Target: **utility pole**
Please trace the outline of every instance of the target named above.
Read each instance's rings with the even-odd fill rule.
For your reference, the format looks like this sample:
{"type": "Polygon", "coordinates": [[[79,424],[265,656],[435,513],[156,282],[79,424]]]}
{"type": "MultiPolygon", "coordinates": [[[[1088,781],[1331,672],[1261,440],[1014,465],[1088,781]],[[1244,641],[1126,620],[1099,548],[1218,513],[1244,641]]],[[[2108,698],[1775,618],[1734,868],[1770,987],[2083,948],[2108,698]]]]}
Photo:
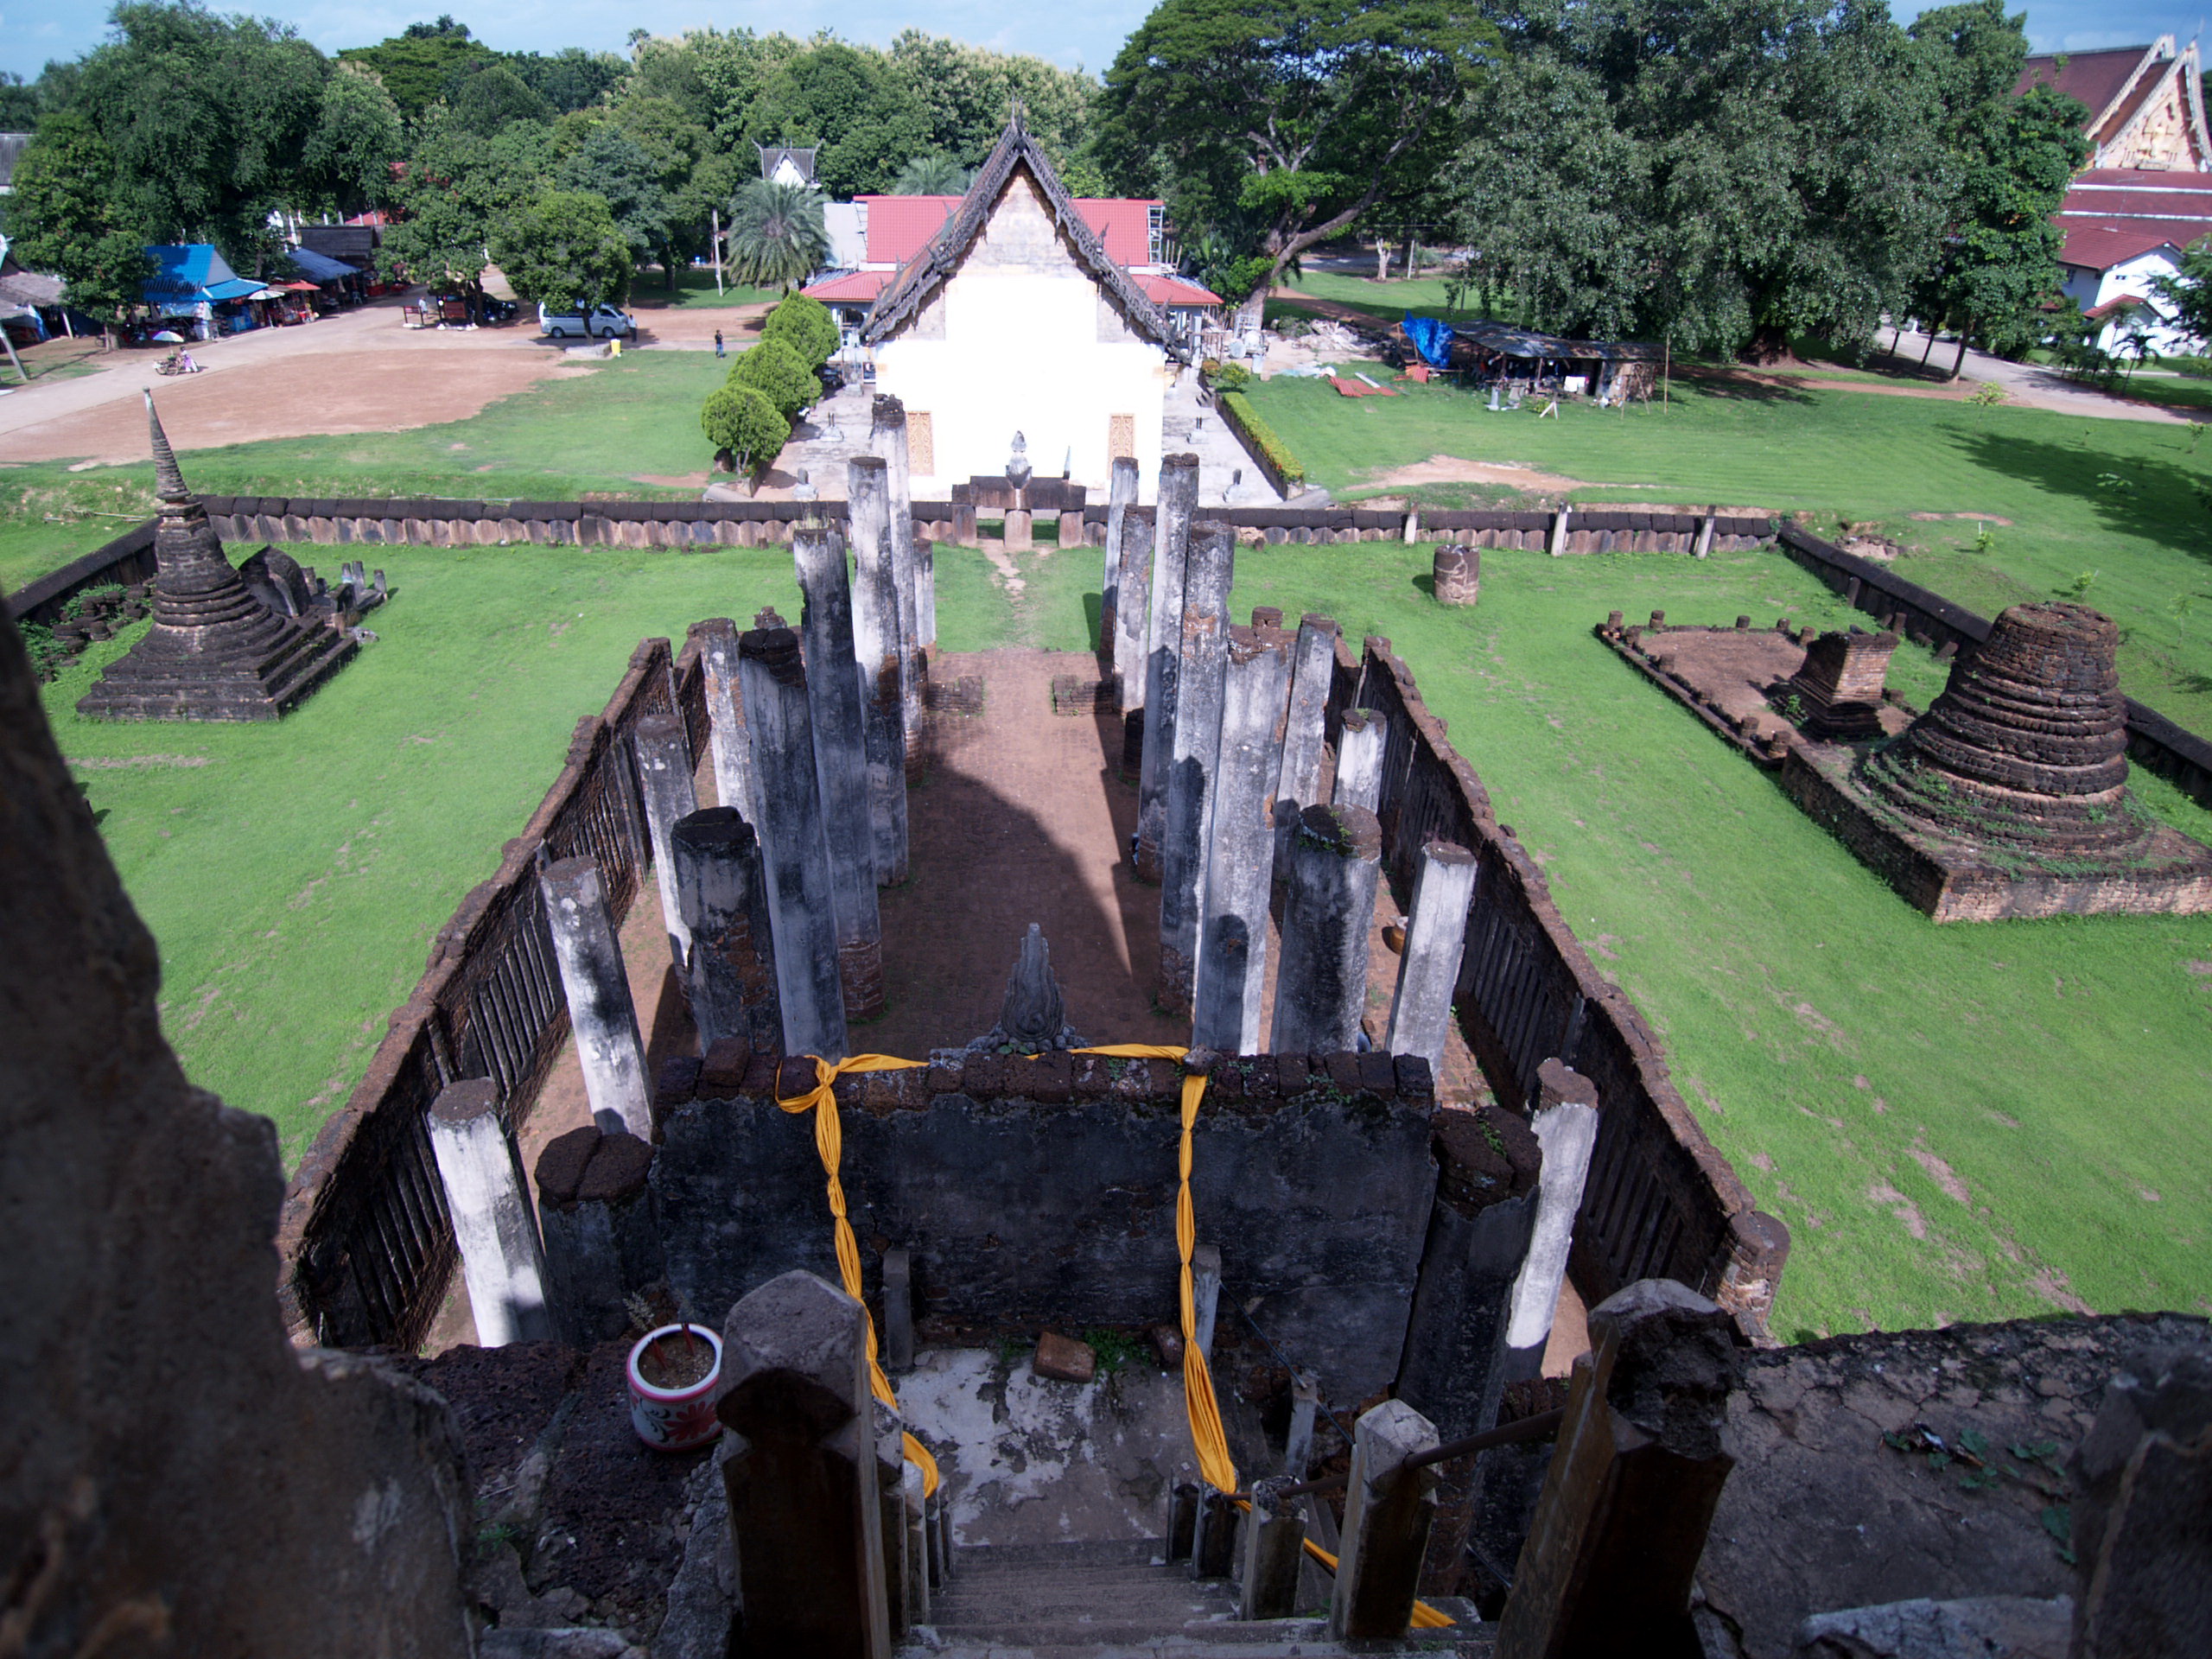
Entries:
{"type": "Polygon", "coordinates": [[[719,223],[719,207],[711,209],[711,245],[718,297],[723,291],[721,234],[719,223]]]}

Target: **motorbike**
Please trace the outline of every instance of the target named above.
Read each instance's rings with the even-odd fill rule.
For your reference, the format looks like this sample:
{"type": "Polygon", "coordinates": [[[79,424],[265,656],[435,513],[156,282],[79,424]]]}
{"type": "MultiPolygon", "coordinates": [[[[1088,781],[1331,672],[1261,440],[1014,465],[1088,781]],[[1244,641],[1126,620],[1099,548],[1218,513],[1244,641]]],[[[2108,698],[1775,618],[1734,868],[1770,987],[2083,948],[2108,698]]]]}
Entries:
{"type": "Polygon", "coordinates": [[[200,372],[201,367],[182,348],[178,348],[156,365],[156,372],[163,377],[200,372]]]}

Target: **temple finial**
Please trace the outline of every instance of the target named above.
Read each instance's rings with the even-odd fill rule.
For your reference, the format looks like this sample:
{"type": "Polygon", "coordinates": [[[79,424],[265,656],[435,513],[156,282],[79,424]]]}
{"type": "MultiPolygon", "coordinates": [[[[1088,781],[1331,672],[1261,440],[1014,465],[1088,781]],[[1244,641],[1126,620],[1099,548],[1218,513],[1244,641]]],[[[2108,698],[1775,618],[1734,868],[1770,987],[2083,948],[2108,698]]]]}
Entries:
{"type": "Polygon", "coordinates": [[[191,497],[156,412],[151,393],[149,389],[144,394],[149,420],[152,452],[157,472],[156,495],[164,501],[181,502],[189,500],[191,497]]]}

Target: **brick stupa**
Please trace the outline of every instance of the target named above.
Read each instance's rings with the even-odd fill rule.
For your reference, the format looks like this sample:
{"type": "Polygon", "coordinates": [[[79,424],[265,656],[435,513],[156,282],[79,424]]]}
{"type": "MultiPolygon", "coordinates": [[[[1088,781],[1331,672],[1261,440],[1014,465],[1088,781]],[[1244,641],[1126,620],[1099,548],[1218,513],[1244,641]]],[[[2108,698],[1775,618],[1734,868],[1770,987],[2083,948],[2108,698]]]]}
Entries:
{"type": "Polygon", "coordinates": [[[160,505],[155,543],[156,566],[151,629],[127,654],[107,667],[99,683],[76,704],[79,714],[99,718],[219,721],[275,720],[328,680],[359,648],[352,636],[322,619],[302,620],[273,609],[252,592],[230,563],[202,505],[186,486],[149,394],[147,399],[160,505]]]}
{"type": "Polygon", "coordinates": [[[1783,787],[1905,896],[1940,922],[2101,912],[2190,912],[2212,910],[2212,850],[2157,820],[2127,790],[2126,712],[2115,665],[2119,632],[2108,619],[2079,604],[2041,603],[2012,607],[1999,616],[1985,641],[1961,654],[1942,696],[1900,735],[1886,743],[1802,745],[1784,765],[1783,787]]]}

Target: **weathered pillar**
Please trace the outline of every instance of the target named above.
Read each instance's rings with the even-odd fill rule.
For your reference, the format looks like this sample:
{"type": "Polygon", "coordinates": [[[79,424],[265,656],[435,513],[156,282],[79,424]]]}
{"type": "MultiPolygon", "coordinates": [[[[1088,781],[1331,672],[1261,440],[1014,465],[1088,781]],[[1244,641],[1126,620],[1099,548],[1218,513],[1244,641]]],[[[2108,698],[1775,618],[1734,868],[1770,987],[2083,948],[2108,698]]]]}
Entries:
{"type": "Polygon", "coordinates": [[[1448,606],[1472,606],[1478,602],[1479,588],[1479,552],[1476,548],[1460,544],[1446,544],[1437,547],[1433,560],[1433,592],[1437,602],[1448,606]]]}
{"type": "Polygon", "coordinates": [[[1717,524],[1717,515],[1713,510],[1700,518],[1693,554],[1699,558],[1707,557],[1710,553],[1717,524]]]}
{"type": "Polygon", "coordinates": [[[1310,1372],[1293,1372],[1291,1379],[1293,1408],[1287,1435],[1284,1465],[1287,1478],[1293,1482],[1304,1482],[1311,1469],[1314,1430],[1319,1400],[1319,1378],[1310,1372]]]}
{"type": "Polygon", "coordinates": [[[1184,1482],[1172,1485],[1169,1495],[1169,1512],[1163,1558],[1168,1562],[1188,1560],[1192,1555],[1196,1533],[1199,1489],[1196,1484],[1184,1482]]]}
{"type": "Polygon", "coordinates": [[[1164,826],[1167,779],[1173,768],[1185,588],[1199,470],[1195,454],[1165,456],[1160,472],[1147,622],[1144,734],[1140,783],[1138,848],[1135,874],[1147,882],[1160,880],[1160,841],[1164,826]]]}
{"type": "Polygon", "coordinates": [[[1674,1281],[1647,1280],[1631,1285],[1590,1311],[1591,1352],[1576,1362],[1562,1426],[1497,1631],[1497,1659],[1596,1659],[1628,1652],[1699,1652],[1688,1613],[1693,1580],[1732,1459],[1721,1448],[1726,1403],[1741,1370],[1732,1322],[1718,1306],[1674,1281]]]}
{"type": "Polygon", "coordinates": [[[683,721],[675,715],[653,715],[643,717],[634,726],[633,749],[659,898],[673,962],[679,973],[687,972],[691,936],[683,921],[669,838],[675,822],[698,810],[693,770],[683,721]]]}
{"type": "Polygon", "coordinates": [[[826,527],[801,526],[791,543],[804,601],[802,617],[806,642],[806,681],[823,827],[830,855],[832,905],[844,1010],[848,1020],[871,1018],[882,1007],[881,942],[860,673],[855,659],[850,595],[842,540],[826,527]]]}
{"type": "Polygon", "coordinates": [[[1433,1469],[1408,1467],[1410,1460],[1440,1444],[1434,1426],[1408,1404],[1390,1399],[1368,1411],[1357,1421],[1347,1486],[1339,1563],[1330,1611],[1330,1632],[1338,1641],[1395,1639],[1404,1636],[1410,1619],[1434,1510],[1433,1469]]]}
{"type": "Polygon", "coordinates": [[[1033,550],[1033,513],[1027,508],[1014,506],[1006,508],[1003,523],[1003,544],[1007,552],[1033,550]]]}
{"type": "Polygon", "coordinates": [[[1381,713],[1369,709],[1350,709],[1342,716],[1332,798],[1338,804],[1362,807],[1371,812],[1379,810],[1387,721],[1381,713]]]}
{"type": "Polygon", "coordinates": [[[900,1491],[906,1531],[906,1627],[929,1624],[931,1617],[931,1560],[928,1529],[925,1479],[920,1465],[907,1461],[902,1465],[900,1491]]]}
{"type": "Polygon", "coordinates": [[[1202,1579],[1227,1579],[1236,1565],[1236,1545],[1240,1513],[1232,1496],[1207,1486],[1200,1489],[1192,1554],[1192,1576],[1202,1579]]]}
{"type": "Polygon", "coordinates": [[[1166,770],[1160,845],[1161,946],[1154,1006],[1173,1015],[1190,1012],[1196,983],[1215,776],[1220,739],[1229,643],[1228,600],[1232,574],[1234,541],[1225,525],[1208,524],[1192,534],[1184,603],[1172,765],[1166,770]]]}
{"type": "Polygon", "coordinates": [[[853,603],[855,647],[863,703],[870,821],[878,885],[893,885],[905,880],[910,865],[906,762],[908,748],[903,687],[910,643],[902,633],[893,553],[894,536],[887,464],[876,456],[854,458],[848,467],[849,510],[855,564],[853,603]]]}
{"type": "Polygon", "coordinates": [[[1292,868],[1281,925],[1281,949],[1268,1052],[1338,1053],[1357,1050],[1366,999],[1369,936],[1380,870],[1380,828],[1371,810],[1334,804],[1306,808],[1293,835],[1292,868]]]}
{"type": "Polygon", "coordinates": [[[750,747],[746,733],[737,667],[737,628],[730,619],[714,619],[693,625],[691,632],[699,640],[702,678],[709,722],[709,741],[718,804],[740,811],[749,823],[758,824],[758,809],[752,782],[750,747]]]}
{"type": "Polygon", "coordinates": [[[596,861],[588,855],[555,861],[540,868],[539,881],[586,1092],[595,1121],[603,1130],[624,1129],[645,1141],[653,1134],[644,1047],[617,936],[607,909],[596,861]]]}
{"type": "Polygon", "coordinates": [[[1111,658],[1120,705],[1126,717],[1134,715],[1141,756],[1142,715],[1147,690],[1147,649],[1154,528],[1152,514],[1134,505],[1124,512],[1116,536],[1109,538],[1108,550],[1116,557],[1118,570],[1111,658]]]}
{"type": "Polygon", "coordinates": [[[1599,1127],[1599,1101],[1593,1084],[1554,1058],[1546,1060],[1539,1069],[1538,1100],[1529,1123],[1542,1149],[1542,1170],[1531,1240],[1514,1289],[1501,1371],[1503,1382],[1530,1380],[1541,1375],[1542,1359],[1570,1257],[1573,1230],[1599,1127]]]}
{"type": "Polygon", "coordinates": [[[1194,1342],[1200,1353],[1210,1358],[1217,1321],[1222,1277],[1222,1268],[1219,1247],[1210,1243],[1196,1243],[1192,1256],[1194,1342]]]}
{"type": "Polygon", "coordinates": [[[796,634],[785,627],[748,632],[741,639],[741,683],[762,807],[761,842],[767,878],[784,1052],[836,1060],[845,1057],[847,1035],[831,893],[832,880],[817,782],[806,681],[796,634]]]}
{"type": "Polygon", "coordinates": [[[648,1181],[654,1154],[652,1146],[625,1132],[608,1133],[587,1125],[553,1139],[539,1155],[535,1177],[549,1287],[567,1340],[582,1349],[620,1337],[632,1323],[627,1298],[664,1277],[665,1267],[655,1205],[648,1181]]]}
{"type": "Polygon", "coordinates": [[[743,1609],[731,1628],[733,1656],[809,1655],[830,1659],[889,1659],[892,1649],[877,1491],[874,1415],[866,1370],[866,1314],[861,1304],[813,1274],[793,1270],[754,1290],[733,1306],[723,1332],[728,1386],[715,1409],[731,1434],[722,1465],[743,1609]]]}
{"type": "Polygon", "coordinates": [[[1278,811],[1275,855],[1276,879],[1287,879],[1290,828],[1296,811],[1320,801],[1320,781],[1325,747],[1326,706],[1333,680],[1338,626],[1332,619],[1307,613],[1300,620],[1293,652],[1292,683],[1285,720],[1282,755],[1275,793],[1278,809],[1287,804],[1290,813],[1278,811]]]}
{"type": "Polygon", "coordinates": [[[495,1347],[518,1341],[556,1339],[559,1335],[548,1297],[545,1264],[516,1144],[499,1113],[498,1084],[487,1078],[455,1082],[442,1090],[427,1116],[429,1133],[448,1200],[480,1345],[495,1347]]]}
{"type": "Polygon", "coordinates": [[[1117,620],[1122,602],[1120,598],[1122,565],[1122,531],[1127,511],[1136,500],[1140,481],[1139,466],[1134,457],[1116,457],[1110,466],[1109,489],[1103,558],[1101,629],[1100,651],[1102,658],[1109,670],[1116,665],[1117,620]]]}
{"type": "Polygon", "coordinates": [[[1551,556],[1560,556],[1566,550],[1571,514],[1567,506],[1563,503],[1554,514],[1548,538],[1548,551],[1551,556]]]}
{"type": "Polygon", "coordinates": [[[925,665],[934,658],[938,648],[936,591],[934,582],[934,541],[925,540],[917,543],[918,588],[918,630],[917,647],[925,665]]]}
{"type": "Polygon", "coordinates": [[[903,1247],[883,1251],[880,1278],[883,1309],[883,1363],[887,1371],[902,1371],[912,1368],[914,1338],[912,1317],[911,1253],[903,1247]]]}
{"type": "Polygon", "coordinates": [[[1433,1075],[1440,1077],[1465,940],[1467,918],[1480,868],[1473,853],[1454,843],[1433,839],[1421,849],[1386,1044],[1391,1054],[1418,1054],[1427,1059],[1433,1075]]]}
{"type": "Polygon", "coordinates": [[[923,633],[925,569],[915,531],[911,490],[908,428],[903,404],[896,397],[877,395],[872,404],[870,445],[874,454],[886,463],[889,565],[896,599],[899,693],[906,775],[916,779],[924,767],[925,646],[934,648],[934,591],[925,609],[931,624],[925,639],[923,633]]]}
{"type": "Polygon", "coordinates": [[[692,939],[689,973],[691,1010],[702,1055],[717,1041],[737,1037],[758,1052],[775,1052],[781,1043],[771,911],[762,851],[755,829],[732,807],[716,807],[691,813],[672,827],[671,844],[680,902],[692,939]]]}
{"type": "Polygon", "coordinates": [[[1246,1621],[1293,1617],[1304,1559],[1305,1520],[1302,1505],[1297,1498],[1281,1497],[1281,1489],[1302,1480],[1303,1475],[1294,1473],[1288,1477],[1254,1481],[1251,1487],[1251,1514],[1247,1517],[1239,1618],[1246,1621]]]}
{"type": "Polygon", "coordinates": [[[1260,1052],[1266,1012],[1264,993],[1275,834],[1272,810],[1274,787],[1280,772],[1280,728],[1288,690],[1290,637],[1276,629],[1231,627],[1215,779],[1193,1023],[1192,1045],[1233,1055],[1260,1052]]]}
{"type": "Polygon", "coordinates": [[[876,1481],[887,1619],[893,1642],[903,1637],[906,1629],[907,1582],[906,1535],[904,1492],[905,1459],[902,1421],[896,1409],[880,1400],[871,1400],[875,1428],[876,1481]]]}

